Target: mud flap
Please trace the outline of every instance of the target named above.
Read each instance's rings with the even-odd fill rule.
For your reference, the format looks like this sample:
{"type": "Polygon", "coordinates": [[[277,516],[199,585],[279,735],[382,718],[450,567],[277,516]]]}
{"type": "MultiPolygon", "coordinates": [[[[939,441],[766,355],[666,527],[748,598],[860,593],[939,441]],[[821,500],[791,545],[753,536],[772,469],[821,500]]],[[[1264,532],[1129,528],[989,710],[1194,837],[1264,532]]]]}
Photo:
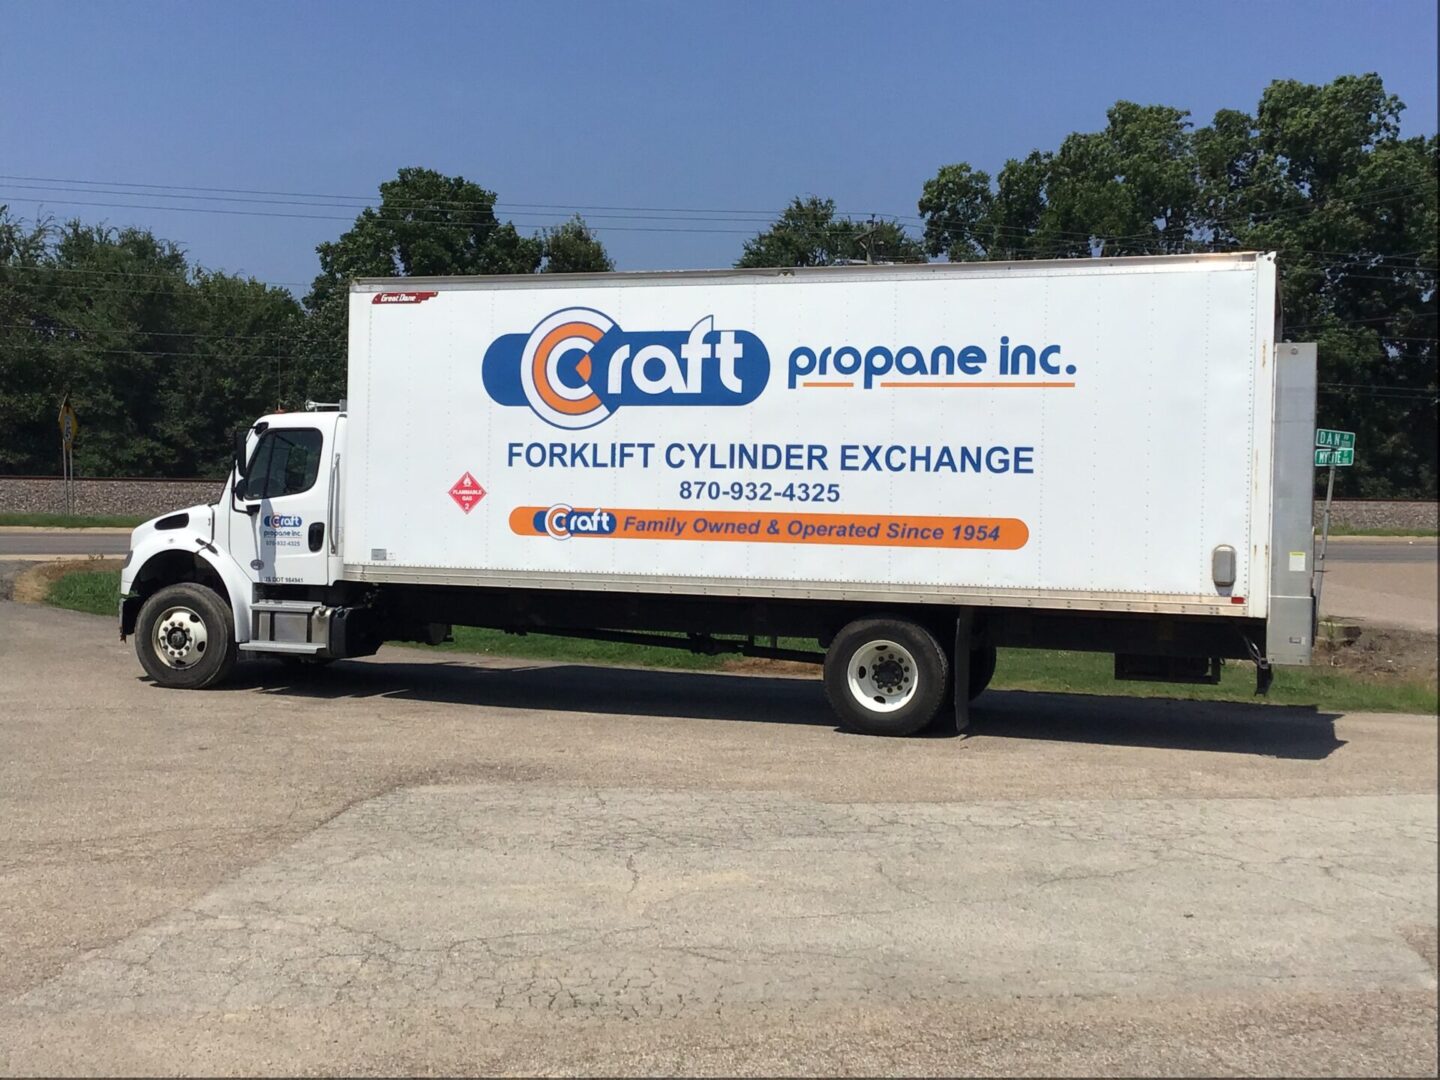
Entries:
{"type": "Polygon", "coordinates": [[[968,728],[970,721],[970,702],[969,691],[974,612],[972,608],[963,608],[957,613],[952,663],[952,680],[954,700],[954,714],[955,732],[962,733],[968,728]]]}

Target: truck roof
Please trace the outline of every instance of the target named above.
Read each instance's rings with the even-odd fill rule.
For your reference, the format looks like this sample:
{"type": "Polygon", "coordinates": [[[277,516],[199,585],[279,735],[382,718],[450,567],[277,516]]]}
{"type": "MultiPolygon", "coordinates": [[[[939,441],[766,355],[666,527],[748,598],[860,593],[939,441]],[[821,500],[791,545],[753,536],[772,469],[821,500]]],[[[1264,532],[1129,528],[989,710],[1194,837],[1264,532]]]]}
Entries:
{"type": "Polygon", "coordinates": [[[1063,273],[1087,273],[1101,270],[1134,271],[1149,267],[1204,264],[1235,264],[1275,258],[1274,252],[1247,251],[1091,258],[859,265],[781,268],[731,268],[688,270],[637,271],[566,274],[458,275],[358,278],[351,281],[351,291],[364,292],[380,289],[431,287],[485,288],[546,287],[572,286],[583,281],[599,286],[619,287],[633,282],[664,283],[786,277],[823,277],[843,279],[871,276],[879,278],[1012,274],[1023,277],[1063,273]]]}

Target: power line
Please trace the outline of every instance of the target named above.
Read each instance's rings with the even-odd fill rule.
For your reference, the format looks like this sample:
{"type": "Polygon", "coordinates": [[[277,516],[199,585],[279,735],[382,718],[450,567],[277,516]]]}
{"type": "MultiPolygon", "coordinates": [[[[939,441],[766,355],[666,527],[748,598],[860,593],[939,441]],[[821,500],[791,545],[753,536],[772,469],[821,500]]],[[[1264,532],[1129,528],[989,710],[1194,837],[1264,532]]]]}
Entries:
{"type": "MultiPolygon", "coordinates": [[[[1369,316],[1355,316],[1345,321],[1350,324],[1377,322],[1388,322],[1393,320],[1414,317],[1434,317],[1434,311],[1402,314],[1392,314],[1369,316]]],[[[1307,323],[1287,324],[1286,329],[1330,328],[1332,323],[1320,321],[1315,321],[1307,323]]],[[[1435,340],[1429,338],[1419,339],[1420,340],[1435,340]]]]}
{"type": "Polygon", "coordinates": [[[1332,382],[1324,382],[1317,385],[1338,388],[1374,390],[1391,390],[1432,394],[1440,392],[1436,387],[1420,387],[1393,385],[1381,385],[1332,382]]]}
{"type": "MultiPolygon", "coordinates": [[[[18,201],[32,202],[42,205],[48,204],[159,211],[308,220],[354,221],[353,217],[338,215],[293,213],[276,211],[243,210],[217,207],[193,207],[150,205],[83,200],[23,198],[18,201]]],[[[747,235],[752,235],[753,229],[713,229],[688,226],[678,227],[605,225],[587,226],[592,231],[607,231],[747,235]]],[[[474,228],[501,229],[506,223],[498,221],[446,221],[431,223],[474,228]]]]}
{"type": "MultiPolygon", "coordinates": [[[[373,209],[373,201],[355,204],[197,195],[174,192],[159,195],[118,189],[33,185],[3,183],[0,187],[52,192],[108,195],[140,199],[179,199],[199,201],[232,202],[270,206],[293,206],[305,208],[345,208],[358,210],[373,209]]],[[[771,220],[773,215],[746,212],[738,213],[715,210],[670,211],[657,208],[627,208],[625,213],[618,207],[613,211],[590,208],[598,211],[589,216],[605,219],[674,221],[693,220],[751,220],[762,224],[771,220]],[[726,215],[719,218],[700,215],[726,215]]],[[[550,212],[540,213],[541,204],[522,204],[491,202],[478,199],[465,202],[442,200],[405,201],[385,199],[380,207],[387,210],[419,210],[443,212],[449,207],[468,212],[532,205],[538,209],[520,211],[512,216],[553,218],[555,213],[569,208],[555,204],[550,212]]],[[[44,202],[49,201],[64,202],[35,196],[15,196],[23,201],[44,202]]],[[[151,204],[140,204],[142,208],[151,204]]]]}
{"type": "MultiPolygon", "coordinates": [[[[30,177],[0,176],[0,180],[88,186],[49,188],[30,183],[4,185],[45,190],[119,195],[134,198],[172,198],[309,207],[343,206],[347,209],[369,209],[374,197],[119,182],[30,177]],[[243,199],[243,195],[279,196],[283,199],[243,199]],[[286,199],[328,200],[324,202],[293,202],[286,199]],[[149,189],[144,191],[115,191],[124,187],[149,189]],[[235,195],[188,194],[194,191],[235,195]],[[166,195],[149,195],[148,190],[161,191],[166,195]]],[[[707,215],[694,220],[703,222],[731,220],[765,225],[784,211],[517,203],[497,199],[489,203],[489,209],[506,207],[599,212],[604,216],[636,215],[631,220],[677,221],[686,219],[659,215],[707,215]]],[[[1255,227],[1255,223],[1285,215],[1311,213],[1337,206],[1392,201],[1378,196],[1396,192],[1406,193],[1432,186],[1428,179],[1337,196],[1328,203],[1311,203],[1240,216],[1217,218],[1214,223],[1255,227]]],[[[1087,231],[1049,229],[1043,234],[1054,247],[1065,246],[1060,237],[1072,238],[1076,247],[1095,241],[1170,244],[1211,249],[1218,245],[1235,246],[1235,242],[1184,238],[1168,240],[1153,233],[1103,234],[1087,231]]],[[[382,200],[381,209],[440,211],[447,206],[470,210],[486,205],[485,200],[382,200]]],[[[22,197],[21,201],[197,213],[198,208],[157,205],[22,197]]],[[[951,215],[923,215],[868,211],[869,216],[889,219],[900,228],[917,228],[921,225],[901,224],[901,220],[938,226],[961,219],[951,215]]],[[[710,232],[740,234],[743,230],[611,226],[594,226],[605,231],[641,231],[710,232]]],[[[350,220],[336,215],[314,215],[208,208],[218,213],[338,220],[350,220]]],[[[993,225],[981,230],[991,236],[1011,234],[1033,242],[1043,235],[1020,227],[993,225]]],[[[495,222],[445,223],[492,227],[495,222]]],[[[838,215],[855,216],[855,211],[834,211],[838,215]]],[[[1333,253],[1347,258],[1353,253],[1333,253]]],[[[519,216],[549,216],[530,213],[519,216]]],[[[1402,256],[1372,256],[1383,259],[1402,256]]]]}
{"type": "Polygon", "coordinates": [[[157,337],[196,339],[219,339],[225,342],[240,341],[272,340],[279,336],[293,339],[293,330],[289,328],[276,330],[261,334],[240,335],[223,332],[187,332],[159,331],[136,327],[118,328],[100,328],[78,327],[62,324],[51,326],[28,324],[0,324],[0,330],[17,330],[64,335],[74,334],[95,335],[111,334],[126,335],[132,334],[148,338],[157,337]]]}
{"type": "MultiPolygon", "coordinates": [[[[143,279],[173,281],[177,283],[193,283],[200,279],[189,276],[202,269],[196,268],[185,273],[163,274],[130,271],[124,269],[104,270],[98,269],[54,266],[46,264],[32,265],[8,265],[0,262],[0,270],[34,273],[55,273],[105,275],[143,279]]],[[[231,280],[246,283],[252,282],[272,286],[292,286],[303,289],[312,286],[313,282],[266,280],[243,274],[224,271],[210,271],[211,276],[223,276],[231,280]]],[[[1396,275],[1363,275],[1346,273],[1351,280],[1370,280],[1395,281],[1399,271],[1396,275]]],[[[1316,264],[1311,270],[1337,269],[1346,270],[1341,264],[1316,264]]],[[[977,265],[986,261],[977,259],[977,265]]],[[[1393,316],[1378,317],[1388,319],[1393,316]]]]}
{"type": "MultiPolygon", "coordinates": [[[[86,274],[124,277],[137,279],[170,281],[179,284],[193,285],[204,279],[191,276],[196,271],[192,269],[185,273],[161,274],[119,269],[97,269],[82,267],[64,267],[45,264],[33,265],[16,265],[0,262],[0,272],[11,271],[34,273],[86,274]]],[[[266,280],[247,275],[221,271],[210,273],[211,277],[222,275],[228,279],[242,283],[253,283],[270,286],[291,286],[309,288],[314,282],[266,280]]]]}
{"type": "Polygon", "coordinates": [[[152,357],[178,357],[203,360],[230,359],[241,361],[290,361],[315,359],[345,363],[345,357],[292,353],[247,353],[238,356],[221,352],[208,352],[161,350],[146,348],[93,348],[85,344],[56,341],[33,341],[16,348],[61,348],[74,345],[84,354],[122,355],[152,357]]]}
{"type": "MultiPolygon", "coordinates": [[[[376,201],[376,195],[346,195],[160,184],[4,175],[0,175],[0,181],[20,181],[56,184],[76,184],[97,186],[143,188],[159,190],[273,196],[301,199],[353,201],[368,207],[376,201]]],[[[532,209],[547,209],[563,211],[609,211],[746,215],[779,215],[784,209],[734,209],[679,207],[643,207],[602,205],[521,203],[497,198],[492,205],[532,209]]],[[[473,207],[478,200],[425,200],[401,205],[473,207]]],[[[889,216],[885,211],[837,211],[848,216],[889,216]]]]}

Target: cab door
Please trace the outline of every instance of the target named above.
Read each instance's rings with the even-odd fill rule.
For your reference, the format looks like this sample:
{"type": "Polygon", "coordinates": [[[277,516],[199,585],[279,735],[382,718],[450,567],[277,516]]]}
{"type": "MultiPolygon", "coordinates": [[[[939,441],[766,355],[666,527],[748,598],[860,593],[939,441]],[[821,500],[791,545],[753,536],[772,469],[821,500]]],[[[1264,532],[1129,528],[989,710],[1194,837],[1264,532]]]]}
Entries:
{"type": "Polygon", "coordinates": [[[297,415],[295,426],[270,425],[260,436],[251,455],[246,475],[237,488],[236,497],[246,514],[234,522],[233,532],[248,531],[249,536],[232,536],[232,550],[251,554],[250,569],[257,582],[290,585],[328,585],[331,579],[333,443],[339,417],[297,415]]]}

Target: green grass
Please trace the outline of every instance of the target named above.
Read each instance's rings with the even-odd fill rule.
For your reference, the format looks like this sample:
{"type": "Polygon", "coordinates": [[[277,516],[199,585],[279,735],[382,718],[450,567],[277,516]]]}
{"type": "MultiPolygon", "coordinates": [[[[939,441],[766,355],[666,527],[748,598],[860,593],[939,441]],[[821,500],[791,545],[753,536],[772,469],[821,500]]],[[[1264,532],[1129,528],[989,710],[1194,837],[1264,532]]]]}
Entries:
{"type": "MultiPolygon", "coordinates": [[[[1432,538],[1437,537],[1437,531],[1433,529],[1395,528],[1355,528],[1332,523],[1329,536],[1334,537],[1401,537],[1432,538]]],[[[1316,530],[1317,541],[1319,537],[1319,526],[1316,530]]]]}
{"type": "Polygon", "coordinates": [[[119,596],[119,571],[73,571],[63,575],[52,584],[46,597],[47,602],[59,607],[88,613],[116,617],[119,596]]]}
{"type": "Polygon", "coordinates": [[[135,527],[147,520],[149,516],[117,515],[99,515],[91,516],[41,513],[0,513],[0,526],[24,526],[48,528],[135,527]]]}
{"type": "Polygon", "coordinates": [[[1268,703],[1279,705],[1309,705],[1341,711],[1388,711],[1422,713],[1437,713],[1437,689],[1421,680],[1364,677],[1325,666],[1275,668],[1274,680],[1266,698],[1254,697],[1255,673],[1252,664],[1227,660],[1218,685],[1152,683],[1113,680],[1113,657],[1108,654],[1051,650],[1000,649],[993,684],[994,688],[1125,696],[1268,703]]]}
{"type": "MultiPolygon", "coordinates": [[[[1227,662],[1219,685],[1157,684],[1113,680],[1113,658],[1109,654],[1051,650],[1001,649],[993,688],[1069,693],[1306,705],[1339,711],[1437,712],[1437,689],[1425,681],[1366,677],[1318,665],[1307,668],[1279,668],[1267,698],[1254,697],[1254,669],[1249,663],[1227,662]]],[[[720,670],[732,657],[699,656],[680,649],[628,645],[538,634],[519,636],[491,630],[456,627],[455,641],[435,648],[444,651],[552,661],[659,667],[688,670],[720,670]]],[[[77,571],[62,575],[51,587],[46,600],[55,606],[111,617],[115,616],[119,583],[118,571],[77,571]]],[[[815,649],[811,640],[781,638],[782,648],[815,649]]]]}
{"type": "MultiPolygon", "coordinates": [[[[685,650],[562,637],[535,633],[520,636],[494,630],[463,627],[455,627],[454,642],[435,647],[439,650],[541,660],[673,668],[688,670],[719,670],[733,657],[697,655],[685,650]]],[[[814,642],[782,639],[782,647],[817,649],[814,642]]]]}

